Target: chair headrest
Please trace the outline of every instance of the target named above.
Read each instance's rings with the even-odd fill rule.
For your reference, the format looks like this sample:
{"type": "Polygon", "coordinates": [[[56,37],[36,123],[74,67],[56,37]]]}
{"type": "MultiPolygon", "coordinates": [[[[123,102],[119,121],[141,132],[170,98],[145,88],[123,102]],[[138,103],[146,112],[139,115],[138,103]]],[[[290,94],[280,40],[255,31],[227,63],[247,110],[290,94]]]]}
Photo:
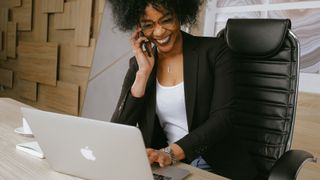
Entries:
{"type": "Polygon", "coordinates": [[[225,38],[230,49],[234,52],[251,56],[267,56],[276,52],[281,47],[288,32],[291,27],[291,23],[289,19],[229,19],[226,26],[225,33],[225,38]]]}

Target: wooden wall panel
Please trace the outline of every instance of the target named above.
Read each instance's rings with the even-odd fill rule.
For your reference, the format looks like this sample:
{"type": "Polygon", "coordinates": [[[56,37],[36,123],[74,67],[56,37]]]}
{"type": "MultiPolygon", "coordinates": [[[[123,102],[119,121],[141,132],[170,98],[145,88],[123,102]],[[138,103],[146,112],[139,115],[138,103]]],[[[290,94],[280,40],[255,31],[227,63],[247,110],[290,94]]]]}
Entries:
{"type": "Polygon", "coordinates": [[[57,43],[51,42],[47,43],[33,42],[19,42],[18,50],[19,56],[18,64],[22,79],[33,81],[45,84],[52,85],[56,86],[57,71],[58,51],[58,47],[57,43]]]}
{"type": "Polygon", "coordinates": [[[3,33],[4,32],[0,31],[0,53],[3,49],[3,33]]]}
{"type": "MultiPolygon", "coordinates": [[[[0,91],[0,96],[10,97],[38,108],[56,112],[66,112],[65,108],[57,108],[58,105],[49,105],[48,96],[46,89],[50,88],[59,93],[59,88],[55,87],[57,79],[65,83],[70,83],[77,86],[78,92],[73,102],[79,102],[67,105],[69,114],[79,114],[78,110],[81,109],[86,91],[87,82],[90,71],[90,66],[95,43],[90,42],[97,40],[99,29],[98,25],[102,16],[104,0],[4,0],[0,0],[1,5],[0,10],[6,5],[9,10],[9,15],[5,22],[9,21],[17,23],[16,45],[16,58],[9,58],[5,61],[0,61],[0,68],[12,70],[14,72],[13,89],[6,88],[4,91],[0,91]],[[50,59],[50,50],[46,49],[48,43],[54,42],[59,45],[59,53],[54,53],[56,58],[50,59]],[[48,14],[41,12],[45,2],[48,14]],[[77,48],[78,58],[75,57],[75,47],[77,48]],[[25,52],[27,47],[29,54],[25,52]],[[80,42],[77,46],[75,42],[80,42]],[[36,43],[32,45],[26,43],[36,43]],[[17,6],[20,1],[20,7],[17,6]],[[55,12],[53,15],[49,12],[55,12]]],[[[7,42],[4,38],[8,38],[7,29],[11,28],[7,26],[1,32],[6,35],[0,36],[0,40],[7,42]]],[[[5,50],[14,50],[6,46],[5,50]]],[[[0,28],[5,27],[0,24],[0,28]]],[[[10,47],[15,46],[11,43],[10,47]]]]}
{"type": "Polygon", "coordinates": [[[52,13],[63,12],[63,10],[64,0],[42,0],[42,12],[45,13],[52,13]]]}
{"type": "Polygon", "coordinates": [[[16,58],[16,38],[17,28],[17,24],[14,22],[8,22],[7,31],[7,56],[12,58],[16,58]]]}
{"type": "Polygon", "coordinates": [[[75,1],[71,1],[73,2],[66,2],[64,5],[64,12],[55,14],[54,21],[55,30],[56,29],[75,29],[76,27],[76,21],[79,17],[78,15],[77,2],[75,1]]]}
{"type": "Polygon", "coordinates": [[[97,37],[99,34],[101,28],[100,28],[103,16],[103,13],[105,5],[105,0],[97,0],[95,1],[94,2],[94,8],[93,10],[94,12],[92,20],[93,21],[92,25],[93,25],[92,31],[93,30],[91,33],[93,37],[97,37]]]}
{"type": "Polygon", "coordinates": [[[22,41],[41,42],[47,42],[48,38],[48,22],[49,24],[48,18],[49,14],[45,13],[42,13],[41,9],[43,0],[33,0],[33,9],[32,18],[33,16],[32,23],[32,31],[26,31],[19,33],[19,40],[22,41]]]}
{"type": "Polygon", "coordinates": [[[72,59],[71,57],[71,64],[77,66],[87,67],[91,67],[92,59],[93,59],[96,42],[95,38],[90,40],[90,45],[89,47],[77,46],[74,47],[74,55],[72,59]]]}
{"type": "Polygon", "coordinates": [[[81,18],[77,18],[75,34],[75,45],[84,46],[89,46],[90,34],[91,19],[92,9],[92,0],[80,0],[82,1],[77,1],[78,7],[78,17],[82,17],[81,18]]]}
{"type": "Polygon", "coordinates": [[[20,97],[33,101],[37,101],[37,83],[35,82],[25,80],[21,79],[19,79],[18,82],[18,93],[20,97]]]}
{"type": "Polygon", "coordinates": [[[73,53],[74,48],[74,44],[72,43],[62,43],[60,47],[61,52],[60,50],[59,52],[60,56],[60,59],[62,59],[59,64],[59,79],[60,81],[69,82],[74,84],[78,84],[80,87],[80,111],[82,106],[86,92],[87,82],[90,72],[90,68],[88,68],[76,66],[71,65],[74,57],[73,53]]]}
{"type": "Polygon", "coordinates": [[[97,13],[102,14],[103,14],[104,9],[105,5],[105,0],[99,0],[98,9],[97,13]]]}
{"type": "Polygon", "coordinates": [[[13,71],[5,69],[0,68],[0,85],[2,85],[6,87],[12,88],[13,86],[13,71]]]}
{"type": "Polygon", "coordinates": [[[21,0],[10,0],[4,1],[6,0],[1,0],[0,2],[0,6],[1,8],[5,7],[6,8],[10,8],[14,7],[21,6],[21,0]]]}
{"type": "Polygon", "coordinates": [[[78,115],[80,113],[78,112],[79,106],[79,87],[78,85],[60,81],[57,81],[57,87],[41,85],[41,91],[44,95],[45,97],[46,105],[50,107],[66,113],[74,115],[78,115]]]}
{"type": "Polygon", "coordinates": [[[12,20],[13,22],[17,22],[17,27],[18,31],[31,31],[32,29],[32,0],[21,0],[22,7],[14,8],[12,10],[12,20]]]}
{"type": "Polygon", "coordinates": [[[46,13],[42,13],[41,10],[42,3],[44,3],[44,1],[42,0],[34,0],[35,5],[34,6],[35,8],[33,12],[34,13],[33,18],[34,19],[33,26],[33,40],[39,42],[47,42],[48,36],[48,14],[46,13]]]}
{"type": "Polygon", "coordinates": [[[2,47],[0,51],[0,60],[6,60],[7,58],[7,26],[8,22],[9,10],[8,8],[0,8],[0,31],[2,35],[2,47]]]}

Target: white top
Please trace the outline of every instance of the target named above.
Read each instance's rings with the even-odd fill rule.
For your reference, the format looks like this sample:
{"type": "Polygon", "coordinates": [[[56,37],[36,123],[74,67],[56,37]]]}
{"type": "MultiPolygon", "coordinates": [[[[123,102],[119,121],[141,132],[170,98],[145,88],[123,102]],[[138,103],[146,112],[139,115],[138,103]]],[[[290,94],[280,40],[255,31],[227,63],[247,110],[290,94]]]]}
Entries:
{"type": "Polygon", "coordinates": [[[159,118],[160,124],[164,130],[165,133],[168,140],[166,143],[171,144],[177,141],[183,137],[188,134],[188,128],[187,121],[185,104],[184,83],[182,82],[174,86],[162,86],[157,79],[156,94],[156,112],[159,118]]]}

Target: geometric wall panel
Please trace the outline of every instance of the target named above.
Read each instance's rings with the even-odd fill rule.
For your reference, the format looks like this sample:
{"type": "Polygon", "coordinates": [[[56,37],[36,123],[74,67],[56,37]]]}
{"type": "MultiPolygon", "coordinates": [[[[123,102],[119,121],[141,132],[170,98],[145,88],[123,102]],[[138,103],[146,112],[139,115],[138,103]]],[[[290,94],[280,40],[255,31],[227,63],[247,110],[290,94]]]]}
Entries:
{"type": "Polygon", "coordinates": [[[18,86],[18,92],[19,96],[32,101],[37,101],[37,82],[27,81],[28,80],[19,79],[17,86],[18,86]]]}
{"type": "Polygon", "coordinates": [[[105,6],[105,2],[106,4],[105,0],[99,0],[97,14],[93,15],[96,17],[96,23],[98,23],[98,28],[99,30],[102,22],[102,20],[103,14],[105,6]]]}
{"type": "Polygon", "coordinates": [[[75,45],[82,46],[89,46],[90,34],[91,19],[92,9],[92,0],[79,0],[81,1],[77,1],[78,9],[78,13],[77,17],[81,17],[82,18],[77,18],[76,24],[75,35],[75,45]]]}
{"type": "Polygon", "coordinates": [[[56,87],[43,85],[40,85],[41,89],[40,87],[41,94],[45,95],[44,96],[46,106],[65,112],[73,115],[77,115],[80,113],[78,112],[79,106],[79,86],[75,84],[59,81],[57,81],[57,85],[56,87]]]}
{"type": "Polygon", "coordinates": [[[1,0],[0,3],[0,7],[12,8],[13,7],[21,6],[21,0],[10,0],[4,1],[6,0],[1,0]]]}
{"type": "Polygon", "coordinates": [[[5,69],[0,68],[0,85],[2,85],[6,87],[12,88],[13,86],[13,71],[5,69]]]}
{"type": "MultiPolygon", "coordinates": [[[[42,0],[33,0],[32,3],[33,3],[32,8],[32,22],[31,27],[32,25],[32,29],[31,31],[27,31],[19,32],[19,33],[18,41],[25,41],[32,42],[30,41],[41,42],[47,42],[48,36],[48,27],[49,29],[48,22],[48,16],[49,14],[41,12],[42,0]]],[[[19,22],[18,25],[19,27],[19,22]]]]}
{"type": "Polygon", "coordinates": [[[7,26],[8,22],[9,10],[8,8],[0,8],[0,33],[2,34],[1,37],[1,44],[0,55],[0,60],[6,60],[7,58],[7,26]]]}
{"type": "Polygon", "coordinates": [[[63,12],[64,6],[63,8],[64,2],[64,0],[42,0],[42,13],[50,13],[63,12]]]}
{"type": "Polygon", "coordinates": [[[41,10],[42,3],[44,3],[44,1],[42,0],[34,0],[33,18],[32,37],[33,37],[32,39],[37,42],[47,42],[48,36],[48,14],[46,13],[42,13],[41,10]]]}
{"type": "Polygon", "coordinates": [[[32,0],[21,0],[22,5],[21,7],[13,8],[12,9],[12,20],[13,22],[17,22],[17,27],[18,31],[31,31],[32,27],[32,0]]]}
{"type": "Polygon", "coordinates": [[[94,53],[96,42],[96,40],[95,39],[91,39],[90,42],[90,46],[88,47],[78,46],[74,46],[74,56],[75,57],[71,58],[71,64],[77,66],[87,67],[91,67],[91,65],[94,53]]]}
{"type": "Polygon", "coordinates": [[[75,29],[76,27],[76,19],[81,17],[78,16],[77,2],[66,2],[64,5],[64,12],[62,13],[58,13],[54,15],[54,23],[55,29],[75,29]]]}
{"type": "MultiPolygon", "coordinates": [[[[105,4],[105,0],[0,0],[0,54],[6,61],[0,61],[0,68],[12,71],[14,75],[12,79],[12,89],[6,87],[4,91],[0,91],[0,96],[14,98],[21,101],[41,109],[49,110],[77,115],[82,105],[84,98],[94,50],[99,31],[99,18],[104,11],[102,4],[105,4]],[[69,94],[66,98],[65,93],[69,94]]],[[[5,78],[2,74],[0,79],[5,78]]]]}
{"type": "Polygon", "coordinates": [[[7,56],[12,58],[16,58],[16,38],[17,28],[17,24],[14,22],[8,22],[7,27],[7,56]]]}
{"type": "Polygon", "coordinates": [[[105,0],[99,0],[99,4],[98,11],[99,14],[103,14],[103,13],[105,6],[105,0]]]}
{"type": "Polygon", "coordinates": [[[17,60],[18,64],[18,68],[21,74],[20,78],[27,80],[55,86],[56,84],[57,73],[58,51],[58,44],[53,42],[44,43],[40,42],[21,42],[20,40],[18,48],[19,59],[17,60]]]}
{"type": "Polygon", "coordinates": [[[4,50],[3,49],[3,33],[4,32],[0,31],[0,51],[4,50]]]}

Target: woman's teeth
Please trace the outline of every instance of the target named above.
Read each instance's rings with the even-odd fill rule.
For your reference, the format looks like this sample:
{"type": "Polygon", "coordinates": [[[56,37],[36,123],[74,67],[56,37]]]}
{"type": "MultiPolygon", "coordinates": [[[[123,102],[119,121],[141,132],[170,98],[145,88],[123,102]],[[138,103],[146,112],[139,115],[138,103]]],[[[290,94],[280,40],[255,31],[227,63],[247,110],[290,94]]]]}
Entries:
{"type": "Polygon", "coordinates": [[[158,40],[156,41],[160,44],[164,44],[168,42],[169,42],[170,36],[167,36],[166,38],[158,40]]]}

